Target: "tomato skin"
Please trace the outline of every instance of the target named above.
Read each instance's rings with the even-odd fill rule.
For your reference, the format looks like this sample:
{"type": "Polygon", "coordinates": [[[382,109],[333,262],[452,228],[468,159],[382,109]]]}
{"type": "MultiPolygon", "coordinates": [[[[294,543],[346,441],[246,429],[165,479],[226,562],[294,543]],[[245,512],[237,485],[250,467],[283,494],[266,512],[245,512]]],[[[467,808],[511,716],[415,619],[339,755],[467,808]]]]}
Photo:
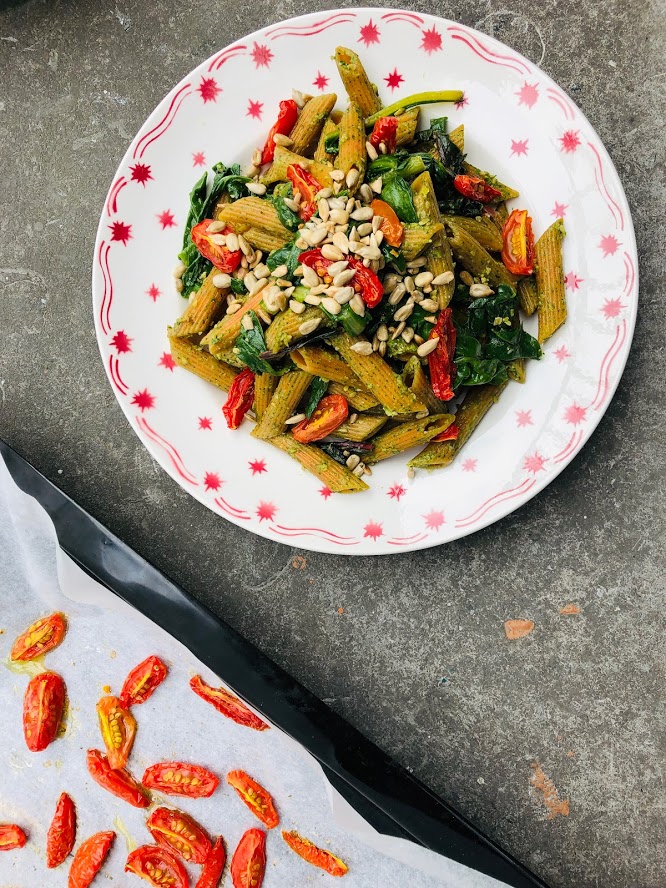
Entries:
{"type": "Polygon", "coordinates": [[[397,137],[398,120],[395,116],[380,117],[375,123],[369,138],[370,144],[377,150],[382,142],[386,145],[387,153],[393,153],[396,147],[397,137]]]}
{"type": "Polygon", "coordinates": [[[137,725],[136,721],[129,711],[123,707],[119,699],[113,696],[104,696],[97,704],[97,712],[102,736],[106,749],[109,766],[114,770],[121,769],[125,766],[135,738],[137,725]]]}
{"type": "Polygon", "coordinates": [[[17,824],[0,824],[0,852],[12,850],[23,847],[26,843],[27,837],[24,831],[17,824]]]}
{"type": "Polygon", "coordinates": [[[54,868],[60,865],[67,857],[72,850],[75,842],[76,832],[76,812],[74,802],[67,793],[62,792],[57,802],[55,812],[47,833],[46,850],[47,868],[54,868]]]}
{"type": "Polygon", "coordinates": [[[442,442],[450,440],[457,440],[459,433],[459,428],[453,422],[451,425],[438,435],[434,438],[431,439],[431,443],[436,442],[442,442]]]}
{"type": "Polygon", "coordinates": [[[456,341],[456,331],[452,318],[452,308],[446,308],[439,313],[438,319],[430,334],[429,339],[440,338],[436,349],[427,356],[431,386],[436,397],[443,401],[451,400],[454,396],[452,385],[455,379],[456,368],[453,360],[456,341]]]}
{"type": "Polygon", "coordinates": [[[218,888],[224,869],[226,861],[226,852],[223,837],[217,837],[205,862],[199,878],[197,881],[195,888],[218,888]]]}
{"type": "Polygon", "coordinates": [[[139,705],[147,701],[156,689],[164,680],[169,672],[166,665],[159,657],[151,655],[131,670],[124,682],[119,699],[122,706],[126,709],[134,705],[139,705]]]}
{"type": "Polygon", "coordinates": [[[254,828],[246,831],[241,838],[232,858],[231,865],[231,875],[234,888],[261,888],[265,872],[266,862],[265,846],[266,842],[266,833],[262,830],[254,828]]]}
{"type": "Polygon", "coordinates": [[[488,184],[484,179],[475,176],[465,175],[459,175],[454,178],[453,184],[455,188],[459,193],[468,198],[483,203],[489,203],[499,201],[502,196],[502,192],[488,184]]]}
{"type": "Polygon", "coordinates": [[[205,862],[211,850],[211,842],[205,830],[190,816],[180,811],[163,807],[157,807],[150,815],[146,822],[147,827],[157,844],[171,852],[177,854],[186,861],[201,865],[205,862]]]}
{"type": "Polygon", "coordinates": [[[124,769],[112,769],[105,755],[94,749],[90,749],[87,753],[87,767],[91,776],[100,786],[119,798],[138,808],[147,808],[150,803],[143,789],[131,775],[124,769]]]}
{"type": "MultiPolygon", "coordinates": [[[[356,274],[349,284],[360,295],[369,309],[377,306],[383,297],[383,285],[375,273],[370,269],[364,266],[362,260],[356,258],[349,255],[345,257],[349,268],[355,270],[356,274]]],[[[333,279],[328,273],[328,268],[333,264],[333,260],[329,260],[323,257],[320,249],[316,248],[299,254],[299,262],[314,269],[323,280],[329,282],[333,279]]]]}
{"type": "Polygon", "coordinates": [[[382,217],[382,222],[380,228],[384,236],[384,240],[391,246],[396,247],[400,247],[404,238],[404,226],[391,206],[380,199],[374,199],[370,205],[376,215],[382,217]]]}
{"type": "Polygon", "coordinates": [[[125,871],[134,873],[157,888],[189,888],[189,877],[182,863],[170,852],[158,846],[144,845],[137,848],[129,854],[125,866],[125,871]],[[156,876],[151,875],[158,871],[156,876]]]}
{"type": "Polygon", "coordinates": [[[32,678],[27,686],[24,698],[23,719],[24,736],[28,749],[34,752],[44,750],[55,739],[64,711],[66,692],[65,684],[61,676],[52,672],[46,672],[37,675],[32,678]]]}
{"type": "Polygon", "coordinates": [[[223,715],[241,725],[260,731],[269,729],[269,725],[252,712],[240,699],[224,688],[213,688],[206,684],[198,674],[190,680],[190,686],[194,693],[210,704],[223,715]]]}
{"type": "Polygon", "coordinates": [[[531,218],[526,210],[513,210],[506,222],[503,231],[503,239],[504,243],[501,255],[503,263],[510,272],[517,275],[531,275],[534,271],[534,260],[535,254],[534,237],[531,218]]]}
{"type": "Polygon", "coordinates": [[[279,825],[279,816],[274,806],[273,799],[266,789],[256,782],[245,772],[241,770],[235,770],[227,773],[227,783],[234,788],[240,798],[247,806],[262,822],[269,830],[279,825]]]}
{"type": "Polygon", "coordinates": [[[301,166],[297,164],[292,164],[287,167],[287,175],[292,184],[294,191],[298,191],[302,198],[299,207],[298,214],[303,221],[308,221],[315,213],[317,209],[316,195],[321,189],[319,182],[306,170],[301,166]]]}
{"type": "Polygon", "coordinates": [[[269,132],[262,153],[261,164],[271,163],[274,157],[275,147],[274,136],[278,134],[289,135],[298,117],[299,111],[298,104],[292,99],[284,100],[279,103],[279,111],[277,120],[269,132]]]}
{"type": "Polygon", "coordinates": [[[231,273],[237,269],[242,259],[242,250],[231,251],[227,247],[215,243],[211,238],[217,234],[229,234],[233,230],[227,226],[223,231],[212,234],[208,233],[208,227],[215,221],[211,219],[205,219],[192,228],[191,238],[201,255],[210,260],[214,266],[222,272],[231,273]]]}
{"type": "Polygon", "coordinates": [[[201,766],[177,762],[161,762],[147,768],[142,779],[142,784],[146,787],[155,789],[169,795],[176,795],[194,798],[209,797],[214,793],[220,783],[216,775],[201,766]]]}
{"type": "Polygon", "coordinates": [[[348,403],[343,395],[333,394],[324,397],[320,400],[311,417],[303,420],[293,427],[293,437],[298,441],[305,444],[323,439],[334,431],[347,419],[349,412],[348,403]]]}
{"type": "Polygon", "coordinates": [[[251,407],[254,400],[255,375],[249,368],[245,368],[235,377],[229,390],[227,399],[222,409],[228,428],[234,430],[239,427],[246,413],[251,407]]]}
{"type": "Polygon", "coordinates": [[[68,888],[88,888],[101,868],[108,854],[116,835],[112,830],[94,834],[84,841],[78,849],[71,865],[68,878],[68,888]]]}
{"type": "Polygon", "coordinates": [[[35,622],[24,631],[15,641],[10,654],[11,661],[25,662],[32,660],[45,654],[57,647],[63,640],[67,627],[66,619],[64,613],[56,612],[35,622]]]}
{"type": "Polygon", "coordinates": [[[284,840],[293,851],[309,863],[322,869],[333,876],[344,876],[348,871],[347,865],[341,860],[329,852],[318,847],[308,840],[302,837],[295,831],[282,831],[282,836],[284,840]]]}

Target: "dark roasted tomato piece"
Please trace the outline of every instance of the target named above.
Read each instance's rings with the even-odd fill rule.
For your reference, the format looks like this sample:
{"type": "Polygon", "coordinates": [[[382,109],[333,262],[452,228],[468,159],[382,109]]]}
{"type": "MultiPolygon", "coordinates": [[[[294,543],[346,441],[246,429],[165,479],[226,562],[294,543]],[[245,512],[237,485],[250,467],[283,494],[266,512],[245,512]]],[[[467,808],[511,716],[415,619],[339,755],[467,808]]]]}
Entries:
{"type": "Polygon", "coordinates": [[[343,861],[328,851],[320,848],[307,839],[303,838],[295,831],[282,831],[282,837],[293,851],[309,863],[322,869],[333,876],[343,876],[348,872],[348,868],[343,861]]]}
{"type": "Polygon", "coordinates": [[[485,203],[495,202],[501,199],[502,192],[488,184],[485,180],[479,177],[467,175],[459,175],[454,178],[453,184],[458,192],[469,199],[485,203]]]}
{"type": "Polygon", "coordinates": [[[101,734],[106,748],[109,766],[113,769],[120,769],[125,766],[135,738],[137,725],[136,721],[129,711],[123,707],[119,699],[113,696],[105,696],[98,701],[97,710],[101,734]]]}
{"type": "Polygon", "coordinates": [[[308,443],[322,439],[336,430],[347,419],[349,411],[348,404],[344,396],[337,394],[322,397],[309,419],[304,419],[293,427],[293,437],[301,443],[308,443]]]}
{"type": "Polygon", "coordinates": [[[129,854],[125,866],[125,871],[133,873],[148,882],[156,888],[189,888],[189,878],[187,872],[181,862],[170,852],[158,846],[144,845],[137,848],[129,854]]]}
{"type": "Polygon", "coordinates": [[[518,275],[529,275],[533,273],[534,269],[535,246],[531,218],[526,210],[513,210],[503,228],[503,239],[502,260],[506,268],[512,273],[518,275]]]}
{"type": "Polygon", "coordinates": [[[240,264],[243,255],[241,250],[232,251],[226,245],[215,242],[233,231],[227,226],[222,232],[209,232],[208,228],[215,221],[211,219],[205,219],[192,228],[191,238],[201,255],[208,259],[218,269],[223,272],[231,273],[237,269],[240,264]]]}
{"type": "Polygon", "coordinates": [[[454,360],[456,340],[456,331],[453,321],[451,308],[446,308],[439,313],[437,321],[430,334],[429,339],[440,338],[437,346],[428,356],[428,362],[431,386],[436,397],[444,401],[450,400],[454,397],[453,387],[456,371],[454,360]]]}
{"type": "Polygon", "coordinates": [[[164,807],[158,807],[151,813],[146,824],[157,844],[179,854],[185,861],[197,864],[204,864],[211,849],[211,842],[205,830],[189,815],[177,810],[164,807]]]}
{"type": "Polygon", "coordinates": [[[275,148],[274,136],[279,134],[284,135],[289,135],[298,118],[299,110],[298,106],[293,99],[281,101],[279,105],[279,111],[277,120],[269,132],[262,153],[261,164],[269,163],[273,160],[275,148]]]}
{"type": "Polygon", "coordinates": [[[210,704],[219,712],[237,723],[261,731],[266,730],[270,727],[249,709],[240,699],[224,688],[213,688],[206,684],[200,676],[196,675],[190,681],[190,687],[197,695],[210,704]]]}
{"type": "Polygon", "coordinates": [[[261,888],[266,868],[266,833],[259,829],[255,828],[246,831],[241,838],[232,858],[231,865],[231,875],[234,888],[261,888]]]}
{"type": "Polygon", "coordinates": [[[92,749],[87,751],[87,766],[90,774],[95,781],[106,790],[137,808],[147,808],[150,803],[148,798],[141,785],[124,769],[112,769],[105,755],[96,750],[92,749]]]}
{"type": "Polygon", "coordinates": [[[228,784],[233,787],[241,799],[247,806],[262,822],[269,829],[273,828],[279,824],[279,818],[272,797],[267,790],[254,780],[245,772],[241,770],[235,770],[228,773],[227,778],[228,784]]]}
{"type": "Polygon", "coordinates": [[[287,167],[287,175],[293,187],[294,192],[298,192],[301,197],[298,213],[301,219],[308,221],[315,213],[317,209],[316,195],[321,189],[319,182],[306,170],[301,166],[297,164],[292,164],[287,167]]]}
{"type": "Polygon", "coordinates": [[[70,868],[68,880],[68,888],[88,888],[101,868],[108,854],[116,835],[112,830],[94,834],[83,842],[76,852],[70,868]]]}
{"type": "Polygon", "coordinates": [[[17,824],[0,824],[0,851],[7,851],[23,847],[26,843],[27,837],[24,831],[17,824]]]}
{"type": "Polygon", "coordinates": [[[126,708],[144,703],[164,680],[168,673],[168,669],[164,662],[158,657],[154,655],[148,657],[134,668],[128,675],[123,685],[120,696],[121,705],[126,708]]]}
{"type": "Polygon", "coordinates": [[[195,888],[218,888],[224,869],[226,861],[226,852],[223,837],[218,837],[215,841],[208,855],[204,864],[199,878],[196,884],[195,888]]]}
{"type": "Polygon", "coordinates": [[[58,674],[51,672],[46,672],[34,676],[28,684],[24,697],[23,720],[24,735],[28,748],[32,751],[42,751],[55,739],[64,711],[66,692],[64,681],[58,674]]]}
{"type": "Polygon", "coordinates": [[[380,149],[382,142],[386,148],[386,153],[392,153],[395,151],[397,139],[398,118],[391,116],[381,117],[375,122],[372,132],[369,137],[370,144],[376,149],[380,149]]]}
{"type": "Polygon", "coordinates": [[[15,641],[10,654],[10,659],[14,661],[28,661],[43,655],[57,647],[63,640],[67,626],[64,614],[57,612],[38,620],[25,630],[15,641]]]}
{"type": "Polygon", "coordinates": [[[67,793],[63,791],[58,800],[54,815],[47,833],[46,848],[47,868],[54,868],[60,865],[67,857],[73,848],[76,835],[76,814],[74,802],[67,793]]]}
{"type": "Polygon", "coordinates": [[[240,425],[245,415],[252,406],[254,400],[255,374],[249,368],[245,368],[235,377],[229,390],[227,399],[222,409],[228,428],[237,429],[240,425]]]}
{"type": "Polygon", "coordinates": [[[212,795],[219,783],[217,776],[201,766],[179,762],[161,762],[147,768],[142,779],[143,786],[157,790],[169,795],[187,796],[192,798],[207,797],[212,795]]]}
{"type": "Polygon", "coordinates": [[[450,440],[457,440],[459,433],[459,428],[453,422],[451,425],[438,435],[435,438],[431,439],[431,442],[442,442],[450,440]]]}

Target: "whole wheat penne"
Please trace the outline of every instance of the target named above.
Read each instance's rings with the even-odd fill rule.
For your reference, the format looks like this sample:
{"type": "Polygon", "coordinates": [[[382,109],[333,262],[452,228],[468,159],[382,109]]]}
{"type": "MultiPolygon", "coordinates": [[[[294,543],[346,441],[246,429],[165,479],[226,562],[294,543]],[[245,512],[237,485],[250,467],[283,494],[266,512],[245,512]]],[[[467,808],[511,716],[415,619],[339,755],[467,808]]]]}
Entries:
{"type": "MultiPolygon", "coordinates": [[[[437,199],[430,173],[426,171],[416,177],[412,184],[415,207],[421,224],[439,224],[441,220],[437,199]]],[[[427,268],[435,277],[448,272],[453,272],[454,266],[452,252],[444,231],[434,235],[430,246],[426,254],[427,268]]],[[[452,299],[455,287],[453,279],[449,282],[432,288],[441,309],[446,308],[452,299]]]]}
{"type": "Polygon", "coordinates": [[[254,247],[267,253],[280,248],[290,241],[293,236],[290,232],[287,236],[273,233],[257,227],[252,227],[243,232],[243,237],[254,247]]]}
{"type": "Polygon", "coordinates": [[[411,448],[423,445],[448,428],[454,421],[454,416],[450,414],[440,414],[402,423],[372,439],[373,449],[363,460],[368,464],[374,464],[411,448]]]}
{"type": "Polygon", "coordinates": [[[294,371],[281,376],[272,398],[267,406],[259,423],[252,432],[252,436],[261,439],[269,439],[283,432],[286,420],[295,413],[296,408],[312,381],[313,375],[300,371],[294,371]]]}
{"type": "Polygon", "coordinates": [[[225,315],[204,337],[201,341],[201,345],[207,346],[212,355],[218,355],[232,347],[241,330],[241,320],[244,314],[258,307],[262,299],[261,291],[253,296],[248,296],[245,302],[237,312],[231,315],[225,315]]]}
{"type": "Polygon", "coordinates": [[[350,102],[356,104],[361,110],[363,118],[370,116],[379,110],[383,106],[378,96],[376,88],[370,81],[359,57],[353,50],[339,46],[335,52],[335,59],[339,73],[348,95],[350,102]]]}
{"type": "Polygon", "coordinates": [[[220,313],[225,302],[228,289],[220,289],[214,286],[213,279],[219,273],[217,269],[213,269],[204,280],[199,290],[195,292],[180,318],[176,321],[173,327],[173,336],[186,337],[205,334],[220,313]]]}
{"type": "Polygon", "coordinates": [[[430,414],[440,414],[448,412],[448,407],[446,403],[438,399],[433,392],[428,377],[420,360],[415,354],[408,359],[402,374],[403,380],[417,398],[425,404],[430,414]]]}
{"type": "Polygon", "coordinates": [[[263,184],[268,185],[283,181],[288,181],[287,170],[290,165],[295,164],[299,165],[310,172],[323,188],[332,186],[332,181],[330,176],[331,166],[325,163],[297,154],[282,146],[276,145],[274,157],[272,164],[260,179],[263,184]]]}
{"type": "Polygon", "coordinates": [[[365,411],[379,406],[380,402],[374,395],[369,392],[362,389],[358,389],[336,382],[331,382],[327,390],[329,394],[339,394],[346,398],[350,406],[356,411],[365,411]]]}
{"type": "Polygon", "coordinates": [[[487,281],[491,287],[496,287],[503,283],[516,289],[516,277],[510,273],[502,263],[496,260],[470,234],[457,223],[447,221],[446,227],[451,233],[448,239],[453,254],[456,260],[474,277],[487,281]]]}
{"type": "Polygon", "coordinates": [[[322,310],[314,306],[308,306],[302,314],[296,314],[289,308],[276,316],[266,331],[266,340],[269,351],[276,353],[285,348],[304,335],[299,331],[303,324],[316,319],[321,321],[320,327],[323,332],[331,323],[322,310]]]}
{"type": "Polygon", "coordinates": [[[491,252],[501,252],[503,245],[503,238],[495,223],[487,216],[481,216],[474,218],[458,216],[442,216],[442,221],[448,224],[452,222],[458,225],[470,234],[482,247],[491,252]]]}
{"type": "Polygon", "coordinates": [[[290,134],[292,141],[291,150],[295,153],[308,157],[312,156],[325,123],[337,100],[336,94],[332,93],[313,97],[304,106],[290,134]]]}
{"type": "Polygon", "coordinates": [[[255,196],[249,196],[238,200],[223,207],[219,214],[219,218],[232,226],[236,232],[242,234],[250,228],[258,228],[284,239],[285,243],[293,237],[292,233],[283,226],[273,205],[268,201],[255,196]]]}
{"type": "Polygon", "coordinates": [[[318,143],[314,153],[314,160],[321,163],[332,162],[335,160],[335,155],[326,151],[326,141],[328,137],[338,133],[338,126],[330,116],[325,122],[319,137],[318,143]]]}
{"type": "Polygon", "coordinates": [[[567,316],[567,311],[562,251],[562,243],[565,236],[565,231],[562,219],[558,219],[540,236],[535,245],[535,263],[538,304],[538,342],[543,343],[563,324],[567,316]]]}
{"type": "Polygon", "coordinates": [[[420,108],[416,107],[406,111],[398,117],[398,126],[396,132],[396,143],[398,147],[411,143],[416,135],[420,113],[420,108]]]}
{"type": "Polygon", "coordinates": [[[465,143],[465,128],[463,123],[452,130],[448,135],[449,139],[460,151],[464,153],[465,143]]]}
{"type": "Polygon", "coordinates": [[[361,382],[344,361],[337,355],[318,346],[313,345],[294,350],[291,354],[292,360],[297,367],[322,378],[359,389],[363,388],[361,382]]]}
{"type": "Polygon", "coordinates": [[[303,468],[316,476],[334,493],[352,493],[368,489],[366,483],[319,448],[315,446],[298,443],[291,434],[282,434],[271,438],[269,442],[299,462],[303,468]]]}
{"type": "Polygon", "coordinates": [[[402,250],[404,258],[409,261],[419,256],[433,241],[435,235],[439,232],[443,232],[443,227],[442,223],[422,223],[408,223],[404,225],[404,237],[402,245],[402,250]]]}
{"type": "Polygon", "coordinates": [[[496,206],[496,211],[493,218],[501,232],[509,217],[509,213],[505,201],[501,201],[496,206]]]}
{"type": "Polygon", "coordinates": [[[375,352],[369,355],[362,355],[353,350],[352,346],[357,343],[366,341],[361,337],[354,337],[341,330],[331,337],[331,343],[352,370],[361,380],[366,389],[377,398],[388,413],[400,414],[423,411],[424,406],[393,371],[389,365],[375,352]]]}
{"type": "Polygon", "coordinates": [[[501,192],[502,200],[509,200],[519,197],[520,193],[516,190],[498,180],[497,177],[490,173],[482,170],[465,161],[464,167],[467,174],[473,176],[481,178],[490,185],[501,192]]]}
{"type": "Polygon", "coordinates": [[[360,173],[357,182],[349,187],[350,193],[354,193],[362,181],[365,173],[367,156],[365,144],[366,142],[364,122],[363,116],[358,105],[352,102],[349,107],[344,113],[339,125],[339,148],[335,166],[346,175],[354,168],[360,173]]]}
{"type": "Polygon", "coordinates": [[[517,382],[523,384],[526,379],[525,359],[520,358],[513,360],[507,364],[507,372],[509,379],[517,382]]]}
{"type": "Polygon", "coordinates": [[[171,355],[176,363],[180,366],[219,388],[223,390],[228,391],[238,371],[226,364],[219,361],[210,354],[185,339],[174,335],[171,329],[168,330],[171,355]]]}
{"type": "Polygon", "coordinates": [[[259,373],[255,375],[254,392],[254,411],[256,416],[257,422],[261,421],[272,398],[278,383],[278,377],[268,373],[259,373]]]}
{"type": "Polygon", "coordinates": [[[531,316],[538,307],[538,300],[536,280],[533,276],[519,279],[517,287],[518,298],[521,310],[528,316],[531,316]]]}
{"type": "Polygon", "coordinates": [[[388,421],[388,417],[379,415],[365,414],[361,413],[353,423],[348,420],[337,428],[334,434],[341,439],[357,442],[365,441],[381,429],[388,421]]]}

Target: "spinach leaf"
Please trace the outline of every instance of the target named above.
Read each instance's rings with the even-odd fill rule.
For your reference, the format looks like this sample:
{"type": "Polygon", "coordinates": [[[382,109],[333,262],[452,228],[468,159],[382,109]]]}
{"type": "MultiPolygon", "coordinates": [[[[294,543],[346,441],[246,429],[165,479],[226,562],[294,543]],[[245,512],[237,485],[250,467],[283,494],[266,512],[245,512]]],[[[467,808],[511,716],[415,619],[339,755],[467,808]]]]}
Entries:
{"type": "Polygon", "coordinates": [[[201,177],[195,184],[190,194],[190,206],[185,226],[183,241],[183,250],[186,250],[191,244],[191,230],[203,217],[203,211],[206,203],[207,181],[207,172],[204,172],[201,177]]]}
{"type": "Polygon", "coordinates": [[[370,315],[367,311],[363,317],[359,316],[350,308],[349,304],[345,304],[338,315],[331,315],[321,304],[319,308],[333,324],[340,324],[348,334],[354,336],[359,335],[363,332],[370,321],[370,315]]]}
{"type": "Polygon", "coordinates": [[[367,172],[367,179],[371,181],[381,176],[387,176],[395,172],[405,179],[412,179],[427,169],[431,165],[435,163],[434,159],[428,154],[416,153],[409,153],[404,150],[400,150],[393,154],[381,155],[369,164],[367,172]]]}
{"type": "Polygon", "coordinates": [[[444,215],[454,215],[475,218],[483,214],[483,204],[461,195],[456,190],[452,194],[448,194],[438,201],[440,212],[444,215]]]}
{"type": "Polygon", "coordinates": [[[282,375],[290,370],[288,366],[277,369],[261,355],[267,351],[267,347],[262,326],[255,312],[251,311],[247,315],[252,319],[253,327],[247,331],[244,327],[236,340],[235,351],[240,360],[255,373],[265,373],[273,375],[282,375]]]}
{"type": "Polygon", "coordinates": [[[246,287],[243,281],[237,278],[232,277],[230,287],[232,291],[235,295],[244,295],[248,292],[246,287]]]}
{"type": "Polygon", "coordinates": [[[190,293],[199,289],[205,278],[213,267],[211,262],[200,254],[192,243],[190,250],[179,253],[179,258],[188,266],[182,276],[183,287],[181,294],[183,298],[189,297],[190,293]]]}
{"type": "Polygon", "coordinates": [[[350,454],[355,453],[362,456],[372,451],[374,446],[371,442],[354,442],[346,440],[340,440],[338,441],[332,441],[321,445],[321,449],[339,463],[345,466],[350,454]],[[345,457],[345,451],[349,454],[345,457]]]}
{"type": "Polygon", "coordinates": [[[526,358],[539,359],[542,354],[541,347],[535,338],[522,329],[522,325],[509,329],[502,327],[494,328],[486,346],[486,353],[488,357],[497,359],[507,363],[518,358],[526,358]]]}
{"type": "Polygon", "coordinates": [[[270,199],[274,206],[280,221],[287,229],[294,231],[298,228],[302,221],[298,215],[286,205],[285,198],[292,198],[293,192],[291,183],[281,183],[275,187],[272,197],[270,199]]]}
{"type": "Polygon", "coordinates": [[[387,241],[383,240],[380,248],[386,263],[392,263],[395,269],[398,273],[403,274],[406,272],[406,261],[401,249],[396,247],[389,245],[387,241]]]}
{"type": "Polygon", "coordinates": [[[296,246],[295,242],[291,242],[280,248],[272,251],[265,260],[268,268],[273,271],[281,265],[286,265],[288,269],[287,277],[293,279],[294,272],[299,263],[299,256],[302,250],[296,246]]]}
{"type": "Polygon", "coordinates": [[[304,409],[304,412],[307,418],[310,419],[321,399],[324,395],[328,388],[329,381],[320,377],[315,377],[310,386],[307,402],[304,409]]]}
{"type": "Polygon", "coordinates": [[[414,306],[413,311],[408,320],[408,325],[412,327],[417,335],[421,336],[424,340],[429,338],[431,332],[434,326],[433,322],[426,320],[426,317],[430,316],[434,313],[428,313],[418,304],[414,306]]]}
{"type": "Polygon", "coordinates": [[[381,195],[382,199],[392,207],[401,221],[408,223],[415,223],[419,221],[418,217],[414,204],[411,188],[403,178],[399,175],[394,173],[388,176],[384,181],[381,195]]]}
{"type": "Polygon", "coordinates": [[[454,385],[454,391],[463,386],[468,386],[488,384],[500,384],[506,381],[508,377],[506,365],[497,359],[463,359],[459,361],[456,358],[456,375],[454,385]]]}
{"type": "Polygon", "coordinates": [[[446,136],[448,125],[448,117],[434,118],[430,123],[430,126],[426,129],[418,132],[415,137],[415,141],[419,143],[426,143],[430,144],[434,142],[436,135],[446,136]]]}
{"type": "Polygon", "coordinates": [[[448,171],[450,176],[454,177],[464,172],[464,166],[465,156],[456,145],[452,142],[448,136],[438,131],[435,134],[435,143],[437,147],[443,167],[448,171]]]}
{"type": "Polygon", "coordinates": [[[234,164],[230,167],[225,167],[224,163],[218,162],[213,167],[214,177],[210,192],[201,218],[207,218],[212,212],[223,193],[227,192],[232,201],[248,195],[246,185],[251,179],[241,174],[241,168],[239,164],[234,164]]]}

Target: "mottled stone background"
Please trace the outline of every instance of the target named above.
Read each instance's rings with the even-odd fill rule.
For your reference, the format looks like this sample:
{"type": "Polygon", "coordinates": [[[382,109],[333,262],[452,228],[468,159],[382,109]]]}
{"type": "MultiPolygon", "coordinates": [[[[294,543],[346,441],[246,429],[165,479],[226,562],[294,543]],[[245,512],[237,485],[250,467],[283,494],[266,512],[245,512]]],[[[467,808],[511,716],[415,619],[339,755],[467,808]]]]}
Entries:
{"type": "Polygon", "coordinates": [[[666,882],[664,781],[664,407],[665,352],[664,342],[664,111],[666,103],[666,6],[662,0],[524,0],[404,3],[415,11],[439,13],[492,34],[537,62],[580,104],[610,151],[626,189],[636,225],[641,265],[640,312],[634,345],[620,389],[589,445],[544,493],[498,525],[448,546],[416,554],[359,560],[305,553],[254,537],[214,516],[177,487],[153,461],[130,430],[110,390],[97,352],[90,305],[90,267],[98,215],[115,168],[140,124],[171,86],[214,50],[273,20],[328,7],[317,0],[276,0],[272,2],[142,0],[33,0],[0,13],[0,434],[102,522],[208,605],[556,888],[664,888],[666,882]],[[547,819],[542,797],[528,782],[537,760],[569,805],[569,815],[547,819]],[[535,620],[534,633],[518,642],[505,639],[503,621],[516,616],[535,620]],[[573,601],[581,614],[563,617],[559,609],[573,601]]]}

